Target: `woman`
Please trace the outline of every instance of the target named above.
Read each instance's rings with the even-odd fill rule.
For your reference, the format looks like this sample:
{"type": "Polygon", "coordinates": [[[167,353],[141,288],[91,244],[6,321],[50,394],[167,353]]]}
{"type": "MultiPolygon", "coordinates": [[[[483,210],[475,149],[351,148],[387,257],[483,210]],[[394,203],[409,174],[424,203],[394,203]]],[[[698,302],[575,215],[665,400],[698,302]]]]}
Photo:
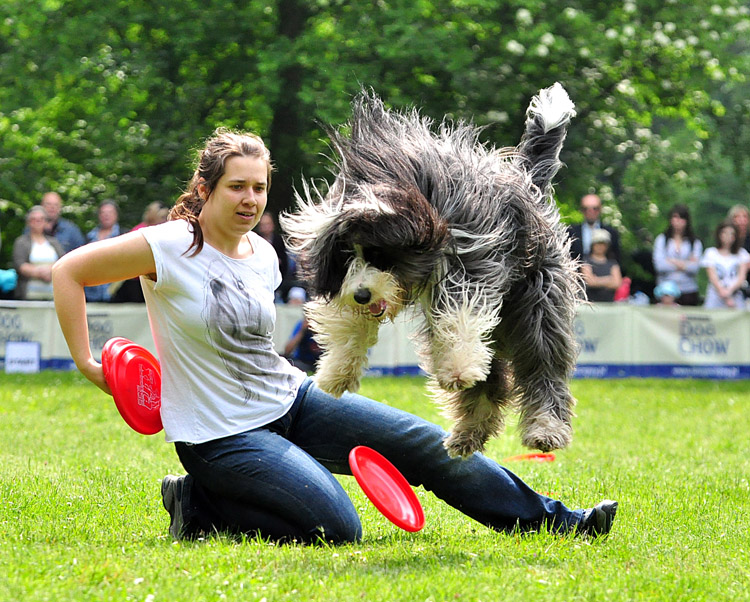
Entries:
{"type": "MultiPolygon", "coordinates": [[[[738,236],[739,246],[745,249],[750,255],[750,233],[747,228],[750,224],[750,209],[746,206],[741,204],[737,204],[730,209],[727,215],[727,219],[731,221],[738,229],[738,236]]],[[[750,298],[750,264],[747,264],[748,275],[743,286],[743,292],[746,299],[750,298]]]]}
{"type": "Polygon", "coordinates": [[[615,261],[608,258],[608,253],[612,235],[606,230],[597,228],[592,235],[590,255],[585,256],[581,265],[581,271],[586,287],[587,299],[592,302],[614,302],[615,293],[622,283],[622,276],[620,267],[615,261]]]}
{"type": "Polygon", "coordinates": [[[685,205],[677,204],[669,211],[669,224],[664,233],[658,235],[654,243],[653,254],[653,264],[657,274],[657,286],[666,281],[672,281],[677,284],[681,292],[679,300],[679,305],[694,306],[699,304],[699,289],[697,281],[700,260],[703,250],[701,241],[696,238],[692,229],[689,211],[685,205]]]}
{"type": "MultiPolygon", "coordinates": [[[[88,244],[99,241],[115,237],[120,235],[120,227],[118,222],[119,216],[119,210],[114,200],[105,200],[98,206],[98,225],[86,234],[86,240],[88,244]]],[[[90,302],[109,302],[111,298],[110,287],[106,284],[98,286],[92,286],[86,287],[85,292],[86,300],[90,302]]]]}
{"type": "Polygon", "coordinates": [[[28,232],[20,236],[14,241],[13,250],[13,263],[18,276],[15,295],[17,299],[26,300],[51,300],[53,296],[51,277],[51,267],[64,254],[64,250],[60,243],[54,237],[45,234],[46,214],[42,206],[34,206],[28,212],[26,218],[28,232]]]}
{"type": "Polygon", "coordinates": [[[741,287],[745,281],[750,260],[750,254],[740,246],[737,226],[727,219],[719,224],[715,233],[716,246],[708,248],[702,258],[700,265],[706,269],[709,282],[707,287],[704,307],[712,309],[719,308],[744,309],[744,295],[741,287]]]}
{"type": "Polygon", "coordinates": [[[260,535],[278,540],[349,542],[361,539],[361,525],[354,506],[330,471],[349,474],[348,452],[357,445],[371,446],[389,458],[414,486],[421,484],[464,513],[497,530],[548,528],[597,535],[609,532],[618,505],[607,500],[588,510],[570,510],[561,503],[539,495],[505,469],[479,454],[465,460],[450,458],[443,447],[444,430],[407,413],[351,393],[338,400],[320,391],[305,374],[278,356],[273,347],[274,291],[281,281],[277,258],[270,244],[253,232],[265,209],[272,168],[268,151],[257,136],[219,130],[207,141],[187,191],[178,200],[168,222],[82,248],[62,259],[53,271],[58,318],[76,364],[85,376],[109,394],[100,364],[93,359],[89,345],[82,287],[141,275],[152,330],[162,368],[162,417],[167,441],[173,442],[187,476],[166,476],[162,482],[163,502],[171,517],[170,532],[176,539],[216,530],[260,535]]]}

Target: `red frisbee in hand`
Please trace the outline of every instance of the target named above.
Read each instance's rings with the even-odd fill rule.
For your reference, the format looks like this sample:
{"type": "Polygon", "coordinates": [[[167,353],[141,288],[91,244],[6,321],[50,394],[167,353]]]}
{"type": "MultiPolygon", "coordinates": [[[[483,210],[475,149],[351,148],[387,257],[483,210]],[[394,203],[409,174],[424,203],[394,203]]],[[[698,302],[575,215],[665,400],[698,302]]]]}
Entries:
{"type": "Polygon", "coordinates": [[[350,451],[349,462],[353,475],[364,492],[374,505],[383,515],[400,528],[410,532],[417,532],[423,528],[425,521],[423,509],[415,493],[403,475],[383,456],[371,448],[363,446],[357,446],[350,451]]]}
{"type": "Polygon", "coordinates": [[[123,337],[116,337],[107,341],[102,350],[102,366],[105,379],[113,395],[116,407],[127,424],[137,432],[149,435],[157,433],[163,429],[160,415],[161,397],[161,374],[159,362],[147,349],[123,337]]]}

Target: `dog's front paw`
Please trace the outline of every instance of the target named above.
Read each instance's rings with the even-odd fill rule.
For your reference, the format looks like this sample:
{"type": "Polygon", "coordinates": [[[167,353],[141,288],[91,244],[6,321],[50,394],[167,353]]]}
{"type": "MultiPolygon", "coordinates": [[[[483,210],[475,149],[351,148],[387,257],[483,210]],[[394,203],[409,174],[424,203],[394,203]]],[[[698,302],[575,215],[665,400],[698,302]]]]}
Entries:
{"type": "Polygon", "coordinates": [[[467,389],[473,387],[476,383],[485,379],[487,375],[481,369],[474,367],[466,366],[450,370],[444,370],[435,375],[440,387],[447,391],[458,391],[467,389]]]}
{"type": "Polygon", "coordinates": [[[541,450],[542,452],[546,452],[567,447],[572,442],[572,429],[570,425],[558,420],[546,420],[529,425],[522,434],[522,444],[528,448],[541,450]]]}
{"type": "Polygon", "coordinates": [[[450,434],[444,441],[443,444],[450,457],[455,458],[466,458],[470,456],[474,453],[483,451],[485,442],[478,438],[467,431],[458,431],[454,430],[450,434]]]}
{"type": "Polygon", "coordinates": [[[342,396],[346,391],[355,392],[359,390],[360,384],[360,380],[358,377],[337,375],[327,376],[319,372],[315,377],[315,381],[319,388],[325,392],[338,398],[342,396]]]}

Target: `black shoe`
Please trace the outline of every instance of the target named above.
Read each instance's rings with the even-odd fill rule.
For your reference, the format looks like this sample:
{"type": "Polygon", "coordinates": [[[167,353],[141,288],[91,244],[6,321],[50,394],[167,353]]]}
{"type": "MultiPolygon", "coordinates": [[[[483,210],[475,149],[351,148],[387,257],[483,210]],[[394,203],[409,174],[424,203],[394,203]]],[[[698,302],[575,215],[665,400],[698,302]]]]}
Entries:
{"type": "Polygon", "coordinates": [[[183,538],[184,522],[182,508],[182,500],[183,486],[185,477],[180,477],[168,475],[162,480],[161,491],[164,507],[168,512],[170,516],[170,524],[169,531],[174,539],[179,540],[183,538]]]}
{"type": "Polygon", "coordinates": [[[585,510],[582,521],[578,524],[577,531],[580,534],[585,534],[593,537],[604,536],[608,534],[611,529],[618,507],[618,502],[610,500],[604,500],[594,507],[589,509],[585,510]]]}

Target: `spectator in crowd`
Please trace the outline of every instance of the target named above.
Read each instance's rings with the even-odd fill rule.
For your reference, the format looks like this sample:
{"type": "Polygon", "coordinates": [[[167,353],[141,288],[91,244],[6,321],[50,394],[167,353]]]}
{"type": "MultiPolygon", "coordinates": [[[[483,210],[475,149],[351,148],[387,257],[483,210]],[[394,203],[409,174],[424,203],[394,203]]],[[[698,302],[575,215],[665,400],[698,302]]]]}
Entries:
{"type": "Polygon", "coordinates": [[[607,230],[597,229],[592,233],[591,246],[591,253],[584,257],[581,269],[586,288],[586,295],[588,300],[594,302],[614,302],[615,293],[622,283],[622,276],[620,268],[616,261],[607,257],[611,240],[611,235],[607,230]]]}
{"type": "MultiPolygon", "coordinates": [[[[144,303],[145,301],[139,278],[131,278],[110,287],[110,303],[144,303]]],[[[146,208],[142,216],[142,221],[134,227],[131,231],[136,231],[142,228],[166,222],[168,216],[169,210],[159,202],[151,202],[146,208]]]]}
{"type": "Polygon", "coordinates": [[[58,240],[66,253],[85,244],[85,239],[78,226],[71,221],[64,218],[60,217],[63,205],[60,195],[56,192],[46,192],[42,198],[41,205],[45,212],[47,217],[47,223],[45,231],[48,235],[53,236],[58,240]]]}
{"type": "Polygon", "coordinates": [[[666,280],[661,284],[655,287],[654,292],[654,296],[657,301],[657,305],[663,306],[678,307],[678,300],[681,295],[681,292],[678,285],[670,280],[666,280]]]}
{"type": "MultiPolygon", "coordinates": [[[[738,238],[740,247],[743,248],[750,253],[750,232],[748,232],[748,226],[750,222],[750,209],[744,205],[739,204],[733,206],[729,211],[727,217],[738,229],[738,238]]],[[[750,265],[749,265],[746,280],[743,286],[743,291],[746,298],[750,298],[750,265]]]]}
{"type": "MultiPolygon", "coordinates": [[[[308,373],[314,372],[317,360],[321,357],[322,351],[314,339],[314,335],[309,325],[307,318],[303,317],[295,326],[285,346],[284,356],[291,364],[308,373]]],[[[293,287],[289,290],[287,303],[293,305],[303,305],[306,300],[306,291],[300,287],[293,287]]]]}
{"type": "Polygon", "coordinates": [[[580,224],[576,224],[569,227],[568,231],[571,242],[571,256],[575,259],[579,259],[591,253],[592,234],[597,230],[602,229],[608,232],[610,236],[608,256],[619,265],[621,264],[619,234],[615,228],[601,222],[602,201],[597,194],[587,194],[581,198],[580,209],[585,220],[580,224]]]}
{"type": "Polygon", "coordinates": [[[293,283],[290,280],[288,256],[286,246],[281,235],[277,231],[274,217],[269,213],[264,213],[256,228],[256,233],[272,245],[278,257],[280,271],[282,278],[282,282],[277,292],[277,301],[282,302],[286,300],[287,294],[293,283]]]}
{"type": "Polygon", "coordinates": [[[679,305],[694,306],[699,305],[699,289],[697,279],[703,248],[701,241],[695,236],[692,228],[689,210],[685,205],[677,204],[670,209],[668,216],[668,225],[665,231],[656,237],[653,250],[653,262],[657,275],[657,286],[668,280],[674,282],[681,290],[679,305]]]}
{"type": "Polygon", "coordinates": [[[135,231],[147,226],[155,225],[166,222],[168,217],[169,209],[163,206],[160,202],[156,201],[149,204],[144,211],[141,222],[131,229],[135,231]]]}
{"type": "Polygon", "coordinates": [[[716,246],[708,248],[703,255],[700,265],[706,269],[709,281],[706,292],[704,307],[711,309],[719,308],[744,309],[744,296],[741,288],[746,279],[750,254],[745,248],[740,247],[737,227],[728,219],[720,223],[716,230],[715,239],[716,246]]]}
{"type": "Polygon", "coordinates": [[[13,250],[13,264],[18,277],[15,293],[16,299],[29,300],[50,300],[54,297],[51,280],[51,267],[65,252],[61,244],[52,236],[46,234],[45,229],[47,222],[47,216],[45,210],[40,206],[33,206],[27,214],[26,219],[28,231],[20,236],[14,241],[13,250]]]}
{"type": "MultiPolygon", "coordinates": [[[[104,240],[108,238],[112,238],[120,235],[120,227],[118,222],[119,214],[117,204],[111,200],[105,200],[99,205],[98,212],[98,225],[89,232],[86,237],[88,243],[104,240]]],[[[109,284],[101,284],[103,285],[89,286],[85,287],[85,294],[87,302],[109,302],[111,297],[109,284]]]]}

